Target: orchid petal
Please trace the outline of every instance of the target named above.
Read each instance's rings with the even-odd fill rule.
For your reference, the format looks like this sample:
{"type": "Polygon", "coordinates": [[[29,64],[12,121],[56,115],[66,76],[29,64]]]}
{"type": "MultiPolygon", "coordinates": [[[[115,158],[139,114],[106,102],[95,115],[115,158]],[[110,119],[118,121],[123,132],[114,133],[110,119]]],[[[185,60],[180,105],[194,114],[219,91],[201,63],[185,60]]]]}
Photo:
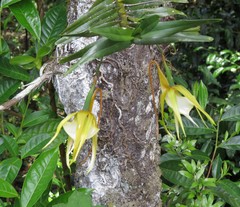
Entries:
{"type": "Polygon", "coordinates": [[[75,113],[72,113],[68,115],[60,122],[58,126],[55,134],[52,138],[43,148],[44,149],[51,144],[53,140],[57,137],[61,130],[61,129],[65,123],[69,121],[73,116],[76,116],[74,115],[78,112],[73,112],[75,113]]]}
{"type": "Polygon", "coordinates": [[[66,163],[69,169],[70,169],[70,165],[69,158],[70,154],[73,149],[74,144],[74,140],[70,137],[68,139],[66,151],[66,163]]]}
{"type": "Polygon", "coordinates": [[[167,93],[167,91],[163,92],[162,92],[160,96],[160,110],[162,119],[162,123],[164,128],[169,135],[173,136],[168,130],[164,120],[164,103],[167,93]]]}
{"type": "MultiPolygon", "coordinates": [[[[214,121],[210,116],[200,105],[196,99],[187,89],[180,85],[176,85],[174,86],[173,87],[173,88],[180,92],[182,94],[187,98],[188,98],[190,102],[192,102],[193,105],[200,111],[204,114],[211,123],[215,125],[215,122],[214,121]]],[[[201,115],[200,116],[202,119],[201,115]]]]}
{"type": "Polygon", "coordinates": [[[75,118],[73,121],[69,122],[69,121],[64,124],[63,127],[65,131],[71,138],[75,140],[76,136],[76,132],[78,123],[77,122],[75,118]]]}
{"type": "MultiPolygon", "coordinates": [[[[176,92],[173,88],[170,88],[167,93],[166,98],[166,103],[167,103],[169,107],[171,107],[174,113],[175,119],[175,124],[179,124],[185,136],[186,136],[180,113],[177,101],[176,92]]],[[[179,132],[177,132],[178,134],[179,136],[179,132]]]]}
{"type": "Polygon", "coordinates": [[[93,169],[96,158],[97,148],[97,143],[98,139],[97,135],[94,135],[92,139],[92,155],[90,163],[88,168],[86,172],[87,174],[93,169]]]}

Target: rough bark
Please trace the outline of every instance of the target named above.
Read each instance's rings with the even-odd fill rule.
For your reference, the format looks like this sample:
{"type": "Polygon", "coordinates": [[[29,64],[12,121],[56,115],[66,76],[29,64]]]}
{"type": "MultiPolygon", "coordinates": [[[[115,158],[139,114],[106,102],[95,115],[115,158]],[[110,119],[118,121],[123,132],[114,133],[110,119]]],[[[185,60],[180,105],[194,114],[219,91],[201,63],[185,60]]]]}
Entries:
{"type": "MultiPolygon", "coordinates": [[[[103,90],[103,114],[101,118],[99,145],[96,163],[94,169],[87,175],[84,174],[89,161],[83,164],[81,161],[86,155],[89,146],[85,145],[85,150],[82,154],[77,162],[75,177],[75,183],[76,187],[86,187],[94,189],[93,196],[94,203],[110,206],[123,207],[156,207],[161,206],[161,201],[160,197],[161,185],[159,164],[160,152],[158,141],[157,127],[155,114],[153,108],[152,99],[147,68],[148,64],[151,59],[158,59],[159,55],[151,48],[147,46],[133,46],[128,49],[105,58],[101,67],[101,76],[98,84],[103,90]]],[[[92,75],[96,67],[96,61],[85,65],[66,77],[60,75],[55,77],[55,86],[59,94],[60,99],[67,113],[81,109],[90,86],[92,82],[92,75]]],[[[73,21],[76,17],[88,9],[93,1],[80,1],[72,0],[70,4],[69,15],[69,22],[73,21]]],[[[83,47],[89,41],[94,41],[81,38],[73,42],[67,46],[58,48],[58,56],[60,56],[83,47]]],[[[64,72],[68,66],[66,65],[61,68],[64,72]]],[[[96,102],[95,113],[99,110],[96,102]]],[[[152,76],[157,80],[156,73],[152,76]]],[[[155,86],[157,92],[157,83],[155,86]]]]}

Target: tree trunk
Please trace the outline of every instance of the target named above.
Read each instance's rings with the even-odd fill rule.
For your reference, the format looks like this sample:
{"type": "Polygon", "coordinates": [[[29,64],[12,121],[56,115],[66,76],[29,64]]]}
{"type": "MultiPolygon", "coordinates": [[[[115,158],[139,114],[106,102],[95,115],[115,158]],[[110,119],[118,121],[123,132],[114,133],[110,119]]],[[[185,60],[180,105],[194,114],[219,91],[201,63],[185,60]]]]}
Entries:
{"type": "MultiPolygon", "coordinates": [[[[98,85],[103,89],[103,111],[101,119],[97,158],[94,169],[87,175],[84,174],[89,161],[82,164],[82,160],[86,157],[89,149],[87,145],[81,154],[76,166],[75,181],[75,187],[85,187],[94,189],[93,194],[93,199],[94,203],[110,206],[123,207],[156,207],[161,206],[160,192],[161,188],[160,171],[159,167],[160,149],[158,141],[158,128],[152,102],[152,96],[149,83],[148,70],[148,64],[151,59],[158,59],[159,56],[156,51],[148,46],[132,46],[131,48],[107,57],[104,59],[100,69],[101,75],[98,85]]],[[[97,61],[91,63],[83,66],[66,77],[60,75],[55,77],[55,86],[66,111],[68,113],[81,109],[92,82],[92,75],[97,66],[97,61]]],[[[92,0],[81,0],[83,1],[71,0],[69,10],[69,22],[72,22],[79,15],[85,12],[92,5],[92,0]]],[[[58,48],[58,57],[80,49],[93,40],[91,39],[80,38],[67,46],[58,48]]],[[[68,65],[63,65],[60,70],[66,71],[68,65]]],[[[153,79],[157,81],[157,74],[153,72],[153,79]]],[[[158,93],[158,84],[154,84],[155,90],[158,93]]],[[[98,103],[96,103],[95,114],[99,108],[98,103]]]]}

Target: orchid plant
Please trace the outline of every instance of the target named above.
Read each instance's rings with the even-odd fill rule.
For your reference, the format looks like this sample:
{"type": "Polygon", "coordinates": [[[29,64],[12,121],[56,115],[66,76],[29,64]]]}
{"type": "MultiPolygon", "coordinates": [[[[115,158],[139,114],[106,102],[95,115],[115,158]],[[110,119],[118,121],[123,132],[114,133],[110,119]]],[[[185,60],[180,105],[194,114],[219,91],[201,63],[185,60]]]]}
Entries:
{"type": "MultiPolygon", "coordinates": [[[[200,117],[204,124],[205,124],[205,122],[201,114],[201,113],[205,115],[205,117],[209,120],[211,124],[215,125],[214,121],[211,117],[200,105],[196,99],[184,86],[180,85],[178,85],[170,84],[167,78],[162,71],[159,65],[156,61],[152,60],[149,65],[149,72],[153,66],[154,65],[156,65],[160,82],[161,93],[160,98],[160,111],[162,119],[163,126],[166,131],[169,135],[173,136],[168,129],[165,123],[164,118],[164,103],[166,102],[167,105],[172,109],[174,117],[177,136],[180,140],[180,136],[179,129],[180,127],[185,137],[186,135],[183,123],[181,116],[182,115],[183,115],[188,119],[195,125],[197,126],[196,122],[193,119],[190,115],[190,111],[195,107],[200,117]]],[[[168,67],[167,66],[166,61],[164,56],[162,56],[162,60],[165,67],[167,73],[172,83],[172,78],[170,74],[171,74],[168,67]]]]}
{"type": "MultiPolygon", "coordinates": [[[[68,168],[74,162],[75,162],[83,146],[87,139],[92,139],[92,155],[90,163],[88,168],[86,172],[88,174],[93,168],[95,162],[97,150],[97,143],[98,139],[97,135],[99,131],[99,116],[98,119],[98,123],[92,112],[93,104],[97,92],[100,92],[101,97],[101,91],[98,87],[96,90],[94,85],[90,90],[86,99],[83,109],[79,111],[70,114],[65,117],[59,124],[56,131],[55,135],[51,139],[45,146],[44,148],[50,145],[60,132],[63,127],[65,131],[69,137],[67,142],[66,157],[66,161],[68,168]],[[72,152],[72,157],[71,161],[69,160],[72,152]]],[[[100,111],[101,113],[101,108],[100,111]]]]}

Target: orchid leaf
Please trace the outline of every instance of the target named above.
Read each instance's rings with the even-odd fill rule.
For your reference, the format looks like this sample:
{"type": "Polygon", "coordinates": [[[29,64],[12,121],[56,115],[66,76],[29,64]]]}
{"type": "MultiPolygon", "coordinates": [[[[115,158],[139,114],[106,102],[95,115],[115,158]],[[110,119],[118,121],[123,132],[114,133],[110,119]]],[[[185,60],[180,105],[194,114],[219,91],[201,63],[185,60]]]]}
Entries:
{"type": "MultiPolygon", "coordinates": [[[[128,41],[124,42],[119,42],[110,40],[105,38],[102,38],[97,41],[92,46],[89,50],[85,52],[83,57],[75,64],[68,70],[67,74],[71,73],[74,70],[80,65],[85,64],[83,63],[89,62],[95,59],[104,57],[105,56],[109,55],[115,52],[118,52],[124,49],[129,47],[131,44],[132,43],[128,41]]],[[[66,58],[64,58],[63,61],[66,61],[66,58]]]]}
{"type": "Polygon", "coordinates": [[[133,30],[129,28],[115,27],[108,27],[106,28],[94,28],[90,29],[90,31],[100,36],[102,36],[108,38],[109,40],[118,41],[130,41],[134,38],[132,36],[133,30]]]}

